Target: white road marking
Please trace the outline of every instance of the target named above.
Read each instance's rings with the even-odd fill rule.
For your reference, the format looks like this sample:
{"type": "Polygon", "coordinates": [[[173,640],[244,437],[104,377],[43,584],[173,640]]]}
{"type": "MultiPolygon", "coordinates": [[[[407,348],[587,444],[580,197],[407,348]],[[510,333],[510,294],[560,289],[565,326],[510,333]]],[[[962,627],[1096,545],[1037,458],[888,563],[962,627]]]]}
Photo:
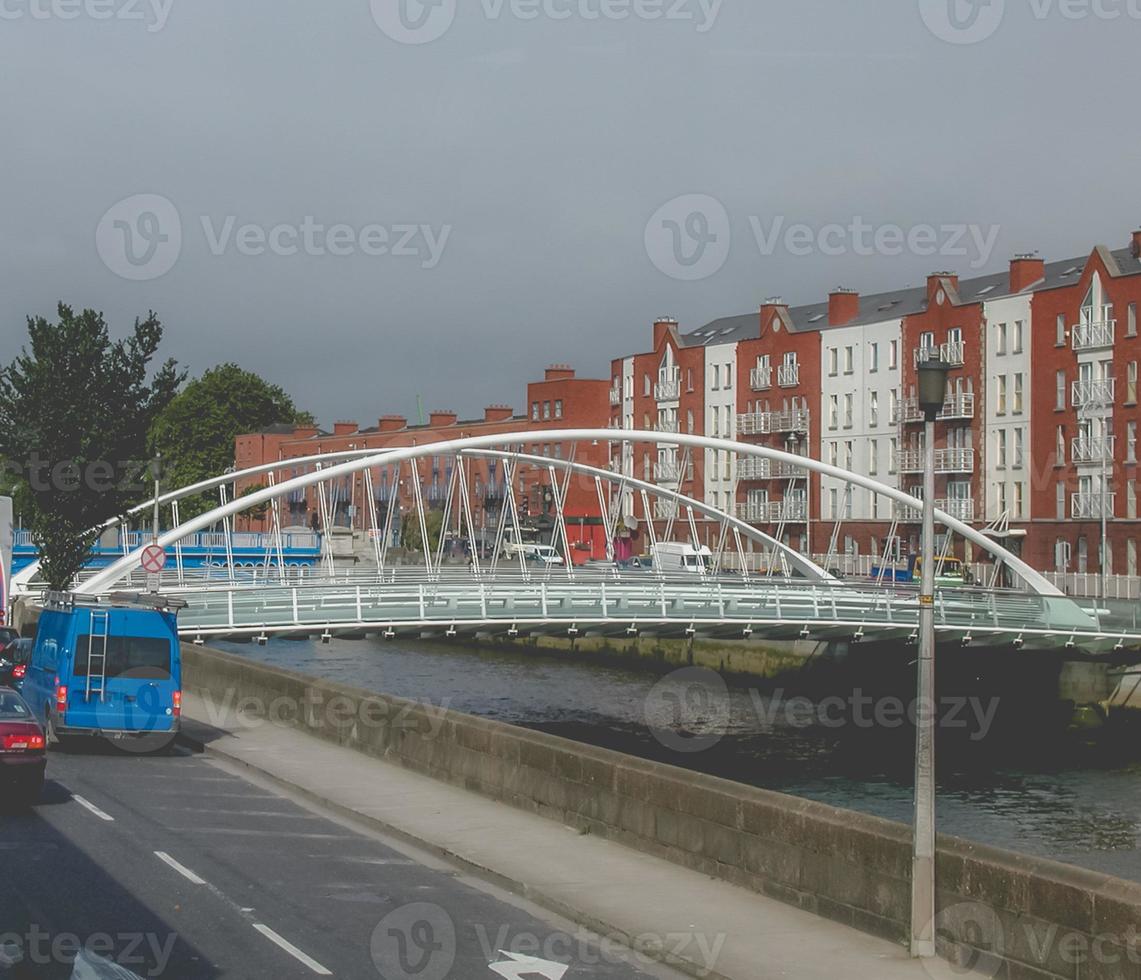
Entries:
{"type": "Polygon", "coordinates": [[[207,885],[206,881],[165,852],[155,851],[154,855],[185,878],[194,884],[199,885],[207,885]]]}
{"type": "Polygon", "coordinates": [[[304,965],[317,975],[332,976],[330,971],[268,927],[259,923],[253,923],[254,928],[304,965]]]}
{"type": "Polygon", "coordinates": [[[100,819],[107,822],[114,822],[114,818],[81,796],[72,793],[72,799],[100,819]]]}

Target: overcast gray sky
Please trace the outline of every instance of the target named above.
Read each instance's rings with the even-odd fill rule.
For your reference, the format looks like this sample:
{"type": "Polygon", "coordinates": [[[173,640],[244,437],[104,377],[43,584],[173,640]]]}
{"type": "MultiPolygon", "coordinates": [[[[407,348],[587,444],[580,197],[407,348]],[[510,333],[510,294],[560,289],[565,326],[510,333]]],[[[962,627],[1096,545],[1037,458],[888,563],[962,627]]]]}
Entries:
{"type": "Polygon", "coordinates": [[[995,271],[1016,251],[1039,249],[1048,259],[1083,253],[1097,241],[1120,247],[1141,220],[1137,175],[1141,130],[1134,123],[1141,34],[1141,0],[898,0],[457,0],[423,8],[418,0],[0,0],[0,58],[5,84],[0,110],[0,357],[9,360],[23,340],[27,313],[52,314],[57,299],[102,309],[118,328],[153,307],[168,326],[166,350],[196,372],[231,359],[280,383],[324,422],[415,410],[415,400],[469,414],[500,400],[522,409],[524,382],[559,360],[601,377],[612,357],[646,348],[653,317],[671,313],[689,330],[717,316],[752,311],[768,294],[810,303],[840,283],[866,292],[916,282],[932,270],[995,271]]]}

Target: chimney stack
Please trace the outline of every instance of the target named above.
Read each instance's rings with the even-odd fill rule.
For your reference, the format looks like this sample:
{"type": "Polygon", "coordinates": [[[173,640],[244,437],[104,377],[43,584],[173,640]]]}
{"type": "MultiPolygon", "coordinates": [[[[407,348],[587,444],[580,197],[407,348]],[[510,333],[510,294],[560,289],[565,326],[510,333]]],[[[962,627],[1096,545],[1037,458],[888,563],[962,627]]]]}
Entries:
{"type": "Polygon", "coordinates": [[[778,332],[783,324],[783,319],[788,311],[788,305],[779,295],[765,299],[760,308],[760,331],[759,336],[764,337],[768,331],[778,332]]]}
{"type": "Polygon", "coordinates": [[[378,430],[381,432],[392,432],[401,430],[407,427],[407,421],[406,417],[397,415],[387,415],[381,417],[378,421],[378,430]]]}
{"type": "Polygon", "coordinates": [[[575,370],[568,365],[557,364],[546,367],[544,381],[551,381],[572,380],[575,376],[575,370]]]}
{"type": "Polygon", "coordinates": [[[661,347],[666,337],[671,331],[676,332],[678,325],[678,321],[671,317],[660,317],[654,322],[653,335],[653,343],[655,352],[661,347]]]}
{"type": "Polygon", "coordinates": [[[1023,253],[1015,256],[1011,261],[1009,287],[1011,293],[1019,293],[1045,278],[1045,261],[1035,253],[1023,253]]]}
{"type": "Polygon", "coordinates": [[[493,423],[510,420],[513,416],[514,412],[510,406],[502,405],[493,405],[485,408],[485,421],[493,423]]]}
{"type": "Polygon", "coordinates": [[[932,273],[927,278],[927,298],[929,303],[934,303],[937,292],[942,286],[943,281],[947,280],[950,287],[957,291],[959,282],[959,278],[957,273],[950,271],[941,271],[932,273]]]}
{"type": "Polygon", "coordinates": [[[339,436],[350,435],[355,433],[359,430],[359,426],[357,422],[349,421],[339,421],[334,423],[334,435],[339,436]]]}
{"type": "Polygon", "coordinates": [[[431,428],[447,427],[456,425],[458,418],[456,412],[448,411],[437,410],[429,412],[429,424],[431,428]]]}
{"type": "Polygon", "coordinates": [[[1133,231],[1131,243],[1131,251],[1135,259],[1136,258],[1141,259],[1141,229],[1133,231]]]}
{"type": "Polygon", "coordinates": [[[828,317],[830,326],[842,326],[851,322],[858,317],[860,300],[858,292],[842,287],[837,287],[829,296],[829,312],[828,317]]]}

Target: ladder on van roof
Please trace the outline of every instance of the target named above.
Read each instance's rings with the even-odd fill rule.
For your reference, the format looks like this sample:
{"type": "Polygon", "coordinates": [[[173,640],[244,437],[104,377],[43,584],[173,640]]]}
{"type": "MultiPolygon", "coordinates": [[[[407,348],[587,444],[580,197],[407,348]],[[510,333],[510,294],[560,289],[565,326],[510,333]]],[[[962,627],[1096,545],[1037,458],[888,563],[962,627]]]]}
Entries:
{"type": "Polygon", "coordinates": [[[93,694],[98,694],[100,701],[104,700],[106,680],[108,648],[110,631],[110,609],[91,608],[90,613],[90,625],[88,639],[86,683],[86,697],[89,701],[93,694]]]}

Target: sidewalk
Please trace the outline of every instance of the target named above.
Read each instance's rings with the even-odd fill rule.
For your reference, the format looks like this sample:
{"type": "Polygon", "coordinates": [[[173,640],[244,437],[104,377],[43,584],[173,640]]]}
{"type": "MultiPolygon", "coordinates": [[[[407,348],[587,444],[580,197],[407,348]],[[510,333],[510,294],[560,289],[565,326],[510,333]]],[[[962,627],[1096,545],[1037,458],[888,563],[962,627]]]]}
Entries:
{"type": "Polygon", "coordinates": [[[186,695],[183,736],[210,754],[242,765],[306,797],[451,860],[471,872],[601,934],[614,937],[679,934],[703,936],[708,944],[725,937],[713,974],[706,974],[697,943],[688,944],[685,962],[670,961],[684,972],[733,980],[829,980],[925,979],[948,970],[944,962],[923,965],[909,959],[903,948],[754,893],[516,809],[290,729],[262,725],[253,729],[235,724],[232,715],[211,726],[199,699],[186,695]]]}

